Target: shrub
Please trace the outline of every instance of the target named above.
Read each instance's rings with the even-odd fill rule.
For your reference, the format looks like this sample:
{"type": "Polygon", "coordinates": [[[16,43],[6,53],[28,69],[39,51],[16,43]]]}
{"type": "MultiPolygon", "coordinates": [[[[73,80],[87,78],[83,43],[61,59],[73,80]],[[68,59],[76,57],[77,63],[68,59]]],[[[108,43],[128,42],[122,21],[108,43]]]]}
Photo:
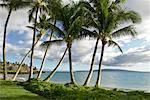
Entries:
{"type": "Polygon", "coordinates": [[[142,91],[133,91],[131,92],[117,91],[117,89],[109,90],[102,89],[100,88],[88,87],[84,87],[77,84],[68,84],[62,85],[64,84],[58,84],[47,82],[42,82],[41,80],[37,80],[33,79],[29,82],[26,82],[24,86],[26,89],[43,96],[51,100],[150,100],[150,95],[149,93],[145,93],[142,91]]]}

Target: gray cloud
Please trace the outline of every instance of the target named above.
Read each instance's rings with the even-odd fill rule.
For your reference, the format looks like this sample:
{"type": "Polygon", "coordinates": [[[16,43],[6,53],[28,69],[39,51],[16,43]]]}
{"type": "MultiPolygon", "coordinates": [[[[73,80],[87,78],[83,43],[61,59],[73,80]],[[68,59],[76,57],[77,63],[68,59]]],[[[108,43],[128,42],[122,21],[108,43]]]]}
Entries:
{"type": "MultiPolygon", "coordinates": [[[[139,47],[138,49],[138,47],[134,49],[132,49],[128,52],[122,55],[117,56],[113,58],[108,61],[104,62],[104,65],[111,66],[134,66],[138,64],[139,63],[147,64],[149,63],[150,59],[150,50],[149,46],[144,46],[146,47],[141,47],[143,48],[139,47]]],[[[146,65],[148,66],[150,65],[146,65]]]]}
{"type": "Polygon", "coordinates": [[[134,10],[140,13],[145,20],[147,17],[150,17],[150,0],[127,0],[126,6],[129,10],[130,9],[134,10]]]}

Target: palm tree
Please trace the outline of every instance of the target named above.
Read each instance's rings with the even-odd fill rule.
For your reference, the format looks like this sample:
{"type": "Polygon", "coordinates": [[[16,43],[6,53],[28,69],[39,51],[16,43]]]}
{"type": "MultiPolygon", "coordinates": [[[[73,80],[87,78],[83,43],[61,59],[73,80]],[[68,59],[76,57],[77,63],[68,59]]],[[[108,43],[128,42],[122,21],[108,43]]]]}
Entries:
{"type": "Polygon", "coordinates": [[[61,64],[67,52],[68,48],[66,48],[60,60],[57,65],[48,76],[48,77],[45,78],[44,81],[48,81],[46,82],[50,81],[50,80],[56,72],[58,68],[61,64]]]}
{"type": "MultiPolygon", "coordinates": [[[[46,24],[48,24],[42,21],[44,20],[41,20],[41,21],[37,23],[37,27],[36,30],[38,33],[36,37],[36,42],[34,44],[34,48],[36,46],[40,39],[41,39],[44,34],[45,36],[45,29],[43,28],[46,28],[46,24]]],[[[19,72],[21,69],[23,63],[26,59],[29,54],[31,53],[32,49],[32,47],[25,55],[21,61],[21,62],[18,67],[16,73],[13,77],[12,80],[15,81],[17,76],[18,76],[19,72]]],[[[26,26],[29,28],[33,30],[34,30],[34,27],[32,26],[26,26]]],[[[34,18],[32,18],[32,21],[34,21],[34,18]]],[[[41,17],[38,19],[43,19],[41,17]]]]}
{"type": "MultiPolygon", "coordinates": [[[[41,63],[40,70],[37,76],[37,78],[40,78],[43,70],[43,66],[45,61],[48,50],[50,45],[46,45],[48,46],[46,47],[44,55],[41,63]]],[[[48,24],[48,22],[45,18],[43,19],[40,18],[40,19],[42,23],[45,22],[45,24],[42,24],[44,27],[41,27],[41,23],[39,25],[43,30],[47,30],[49,28],[44,26],[47,26],[48,24]]],[[[53,35],[53,29],[50,34],[51,35],[47,35],[49,36],[49,40],[50,42],[53,35]]],[[[56,21],[54,21],[54,26],[56,23],[56,21]]]]}
{"type": "Polygon", "coordinates": [[[113,38],[117,38],[117,37],[129,35],[134,36],[136,35],[136,32],[133,26],[134,25],[125,26],[120,28],[117,26],[122,25],[124,24],[122,23],[129,22],[136,23],[141,21],[141,19],[137,12],[132,11],[128,11],[122,8],[121,4],[126,0],[118,0],[110,2],[109,0],[91,0],[91,2],[90,3],[86,2],[83,2],[83,3],[88,10],[89,8],[92,12],[91,13],[91,27],[95,28],[95,32],[97,33],[97,38],[95,46],[94,51],[90,68],[88,75],[84,84],[86,86],[87,84],[88,86],[92,76],[93,70],[94,61],[98,45],[99,41],[103,42],[102,43],[100,59],[99,64],[98,76],[97,79],[95,87],[96,86],[100,86],[101,74],[101,67],[104,54],[104,49],[106,45],[107,43],[108,45],[109,46],[114,45],[112,46],[117,46],[122,53],[122,51],[120,47],[113,39],[113,38]]]}
{"type": "Polygon", "coordinates": [[[66,44],[67,48],[66,48],[64,53],[58,64],[51,73],[46,79],[43,80],[45,81],[49,81],[56,71],[56,70],[59,66],[62,61],[63,60],[67,50],[68,50],[69,61],[70,75],[71,84],[75,84],[75,80],[73,71],[72,62],[71,50],[72,46],[73,40],[77,39],[82,36],[79,35],[79,33],[83,24],[83,15],[82,17],[83,12],[81,9],[80,11],[77,5],[66,5],[68,6],[64,6],[59,13],[60,13],[60,16],[57,16],[56,20],[62,22],[63,28],[64,29],[61,29],[58,27],[51,24],[50,27],[56,31],[58,32],[56,34],[60,39],[52,41],[47,41],[42,44],[45,45],[46,45],[51,43],[64,41],[66,44]]]}
{"type": "Polygon", "coordinates": [[[28,1],[25,2],[24,0],[3,0],[3,2],[4,3],[0,4],[0,7],[4,7],[8,10],[8,14],[5,24],[4,29],[3,44],[3,69],[4,73],[3,71],[4,75],[4,79],[5,81],[7,77],[7,73],[6,60],[6,41],[7,27],[9,21],[12,11],[16,11],[17,10],[25,7],[29,5],[30,2],[28,1]]]}
{"type": "MultiPolygon", "coordinates": [[[[49,0],[48,2],[48,6],[47,6],[49,10],[49,13],[48,11],[50,18],[51,16],[51,18],[47,20],[43,20],[43,23],[45,21],[49,23],[51,22],[49,21],[54,22],[54,26],[56,24],[56,20],[55,19],[58,14],[59,11],[61,7],[61,2],[62,1],[58,0],[53,1],[55,0],[49,0]]],[[[38,72],[37,78],[40,78],[43,70],[43,66],[45,61],[48,50],[50,46],[51,45],[47,45],[45,51],[41,64],[39,74],[38,72]]],[[[54,31],[55,30],[51,29],[51,32],[49,36],[49,40],[50,42],[54,33],[54,31]]]]}
{"type": "Polygon", "coordinates": [[[32,48],[31,54],[30,67],[29,80],[32,78],[33,78],[33,63],[34,49],[35,40],[36,32],[36,25],[38,17],[39,10],[41,14],[41,12],[47,12],[48,8],[47,10],[47,2],[43,0],[34,0],[31,4],[31,9],[29,11],[29,23],[31,21],[32,17],[34,14],[35,12],[35,16],[34,20],[35,18],[34,23],[33,37],[32,48]]]}

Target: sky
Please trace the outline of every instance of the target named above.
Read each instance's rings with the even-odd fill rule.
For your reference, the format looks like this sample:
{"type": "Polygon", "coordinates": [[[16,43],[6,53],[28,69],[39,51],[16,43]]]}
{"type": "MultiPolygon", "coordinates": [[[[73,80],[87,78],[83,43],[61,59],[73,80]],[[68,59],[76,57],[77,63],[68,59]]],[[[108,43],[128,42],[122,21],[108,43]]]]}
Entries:
{"type": "MultiPolygon", "coordinates": [[[[122,37],[115,40],[119,43],[119,44],[123,50],[123,54],[119,52],[118,48],[106,47],[105,51],[103,64],[102,68],[105,69],[120,69],[138,71],[150,72],[150,0],[128,0],[124,5],[126,9],[133,10],[137,12],[141,15],[142,19],[141,23],[135,25],[136,29],[139,34],[139,35],[134,38],[128,37],[122,37]]],[[[7,61],[14,62],[20,62],[25,54],[26,54],[31,47],[32,41],[32,34],[33,34],[32,30],[27,28],[26,26],[30,25],[28,22],[28,9],[22,9],[14,12],[12,14],[10,18],[9,24],[8,26],[6,43],[7,61]]],[[[73,68],[75,71],[80,70],[89,70],[91,60],[94,48],[94,47],[96,40],[87,38],[82,40],[76,41],[73,43],[72,52],[73,68]]],[[[56,66],[64,51],[66,47],[66,45],[62,44],[61,46],[55,45],[49,48],[49,50],[47,55],[47,59],[44,66],[45,66],[45,70],[51,70],[56,66]]],[[[0,8],[0,59],[2,62],[2,51],[3,35],[4,25],[8,13],[6,9],[2,8],[0,8]]],[[[44,49],[38,46],[42,43],[42,39],[36,47],[35,52],[35,57],[34,64],[38,69],[40,66],[41,62],[41,58],[42,58],[44,54],[44,49]]],[[[62,65],[61,66],[58,70],[64,71],[68,71],[69,70],[68,61],[68,55],[66,55],[62,65]]],[[[99,60],[101,43],[99,43],[97,55],[96,56],[94,69],[98,69],[98,64],[99,60]]],[[[25,63],[29,64],[30,61],[29,57],[25,62],[25,63]]],[[[64,4],[70,3],[69,2],[69,0],[64,0],[64,4]]],[[[79,0],[75,0],[76,2],[79,0]]]]}

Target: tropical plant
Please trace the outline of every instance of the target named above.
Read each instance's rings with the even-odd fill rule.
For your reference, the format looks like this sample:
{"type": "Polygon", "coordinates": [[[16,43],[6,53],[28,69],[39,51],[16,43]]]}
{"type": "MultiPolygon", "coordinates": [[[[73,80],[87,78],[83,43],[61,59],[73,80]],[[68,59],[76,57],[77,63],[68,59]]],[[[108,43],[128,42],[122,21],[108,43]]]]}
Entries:
{"type": "Polygon", "coordinates": [[[33,17],[34,13],[35,15],[35,19],[34,17],[35,21],[34,19],[34,25],[33,36],[32,49],[31,54],[30,67],[29,80],[32,78],[33,78],[33,63],[34,49],[35,40],[36,32],[36,28],[38,16],[39,13],[48,12],[47,5],[47,4],[46,0],[33,0],[31,4],[31,9],[29,11],[29,23],[33,17]]]}
{"type": "Polygon", "coordinates": [[[5,24],[4,29],[3,44],[3,69],[4,73],[3,71],[4,75],[4,81],[7,77],[7,73],[6,60],[6,40],[7,28],[8,24],[12,11],[16,11],[17,10],[25,7],[29,5],[30,1],[29,3],[29,0],[26,1],[22,0],[1,0],[3,1],[0,5],[0,7],[3,7],[7,9],[8,10],[8,14],[5,24]]]}
{"type": "Polygon", "coordinates": [[[92,34],[97,34],[97,38],[95,46],[91,64],[89,73],[84,84],[85,85],[89,85],[89,83],[91,79],[93,71],[93,69],[94,61],[98,45],[99,41],[101,41],[102,45],[101,49],[101,53],[99,63],[98,75],[96,83],[95,87],[96,86],[100,86],[101,74],[101,67],[104,54],[104,49],[107,44],[109,45],[107,46],[117,46],[121,52],[123,52],[122,51],[119,45],[114,40],[114,38],[118,38],[118,37],[130,35],[131,36],[135,36],[137,33],[135,29],[132,24],[132,23],[136,23],[141,21],[139,14],[133,11],[129,11],[125,9],[123,9],[121,5],[127,0],[116,0],[111,2],[110,0],[91,0],[91,2],[82,2],[82,3],[84,6],[85,7],[91,11],[91,16],[89,26],[95,29],[95,31],[94,32],[89,30],[86,31],[88,31],[92,34]],[[124,27],[119,27],[121,25],[124,27]],[[130,23],[127,22],[132,22],[130,23]],[[125,24],[127,25],[124,25],[125,24]]]}
{"type": "MultiPolygon", "coordinates": [[[[43,70],[43,67],[46,57],[50,45],[47,46],[45,50],[44,56],[43,56],[40,68],[38,75],[37,75],[37,78],[40,78],[43,70]]],[[[48,27],[47,27],[49,23],[48,20],[46,19],[46,16],[44,18],[40,18],[41,21],[43,23],[42,25],[43,25],[44,27],[42,27],[44,31],[45,30],[45,31],[48,30],[48,27]],[[45,24],[43,22],[45,22],[45,24]],[[46,26],[46,27],[45,26],[46,26]]],[[[49,34],[47,34],[49,36],[49,41],[51,41],[52,35],[53,35],[53,30],[51,31],[50,35],[49,34]]],[[[41,27],[41,23],[39,25],[41,27]]],[[[56,23],[56,22],[53,22],[56,23]]]]}
{"type": "Polygon", "coordinates": [[[83,24],[83,19],[84,19],[82,15],[83,15],[83,11],[78,9],[80,8],[75,4],[71,4],[73,5],[67,5],[63,7],[59,13],[60,15],[56,17],[57,21],[58,21],[62,23],[63,29],[60,29],[60,27],[55,26],[51,24],[50,23],[50,27],[56,31],[58,32],[54,33],[57,35],[59,39],[57,40],[51,41],[47,41],[42,44],[45,45],[56,42],[58,43],[59,41],[59,43],[63,41],[66,43],[67,47],[65,50],[65,51],[60,61],[57,66],[56,66],[52,72],[44,81],[46,81],[50,80],[50,77],[52,77],[56,71],[56,70],[60,64],[63,59],[65,55],[67,50],[68,50],[69,62],[70,74],[70,78],[71,82],[69,83],[73,84],[75,83],[74,72],[73,74],[72,60],[71,51],[73,40],[77,39],[82,37],[79,33],[83,24]]]}
{"type": "MultiPolygon", "coordinates": [[[[47,6],[49,10],[48,15],[51,17],[47,20],[43,20],[43,21],[47,21],[47,23],[52,23],[53,21],[55,26],[56,24],[56,19],[55,19],[58,14],[59,11],[61,7],[61,0],[54,0],[56,1],[52,0],[49,0],[48,2],[48,6],[47,6]]],[[[43,70],[43,66],[45,61],[48,50],[50,46],[50,44],[45,47],[43,48],[45,48],[45,52],[41,63],[40,70],[37,76],[37,78],[40,78],[43,70]]],[[[48,35],[49,39],[50,42],[54,33],[54,30],[52,29],[50,29],[51,31],[50,35],[48,35]]]]}
{"type": "MultiPolygon", "coordinates": [[[[40,21],[36,23],[37,25],[36,30],[38,34],[37,34],[35,43],[34,44],[34,48],[36,46],[39,41],[42,37],[44,34],[45,36],[46,30],[44,29],[48,29],[46,27],[47,22],[44,21],[44,20],[46,16],[44,15],[43,15],[39,17],[40,21]]],[[[19,72],[21,69],[23,63],[26,59],[29,54],[31,53],[32,49],[32,47],[25,55],[21,61],[14,76],[13,76],[12,80],[15,81],[17,76],[18,76],[19,72]]],[[[34,30],[34,27],[32,26],[26,26],[29,28],[33,30],[34,30]]],[[[34,21],[34,18],[32,18],[32,21],[34,21]]]]}

